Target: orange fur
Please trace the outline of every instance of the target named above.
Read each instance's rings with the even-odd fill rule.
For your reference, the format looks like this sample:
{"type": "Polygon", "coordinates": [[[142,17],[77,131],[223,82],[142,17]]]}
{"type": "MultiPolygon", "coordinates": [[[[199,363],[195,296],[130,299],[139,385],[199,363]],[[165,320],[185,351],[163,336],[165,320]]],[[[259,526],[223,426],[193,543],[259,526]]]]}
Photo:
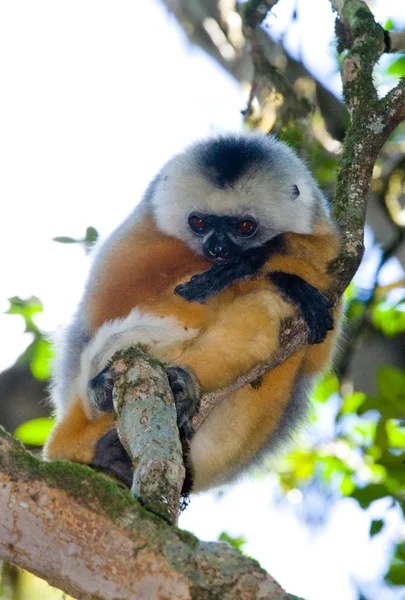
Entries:
{"type": "Polygon", "coordinates": [[[277,429],[291,396],[292,387],[307,349],[302,349],[263,377],[261,385],[256,389],[249,385],[233,393],[218,405],[198,430],[192,442],[190,452],[191,466],[198,465],[193,470],[194,489],[198,491],[219,484],[231,474],[234,468],[239,469],[249,464],[266,442],[277,429]]]}
{"type": "Polygon", "coordinates": [[[173,291],[177,281],[189,273],[200,272],[208,268],[210,263],[195,254],[181,242],[158,231],[151,216],[147,216],[131,227],[117,243],[114,253],[105,259],[103,278],[96,280],[85,302],[85,313],[88,318],[91,330],[95,331],[106,321],[127,315],[134,306],[148,306],[158,300],[165,291],[173,291]]]}
{"type": "MultiPolygon", "coordinates": [[[[297,312],[269,282],[266,273],[279,270],[295,274],[325,292],[331,284],[328,266],[338,253],[339,239],[332,225],[322,221],[317,224],[317,235],[285,234],[286,252],[273,255],[254,279],[235,284],[202,304],[188,302],[172,293],[176,285],[189,279],[191,275],[207,269],[209,265],[205,259],[197,256],[182,243],[159,232],[150,215],[142,219],[120,239],[112,254],[105,258],[103,273],[97,277],[91,290],[84,299],[84,312],[93,332],[106,321],[127,315],[134,306],[159,316],[174,316],[184,328],[198,328],[200,333],[194,338],[168,348],[157,355],[171,364],[190,367],[197,376],[204,392],[225,386],[259,362],[266,360],[278,347],[281,321],[297,312]]],[[[222,476],[248,463],[278,426],[291,396],[293,386],[300,372],[317,373],[325,366],[333,350],[336,332],[330,332],[322,344],[303,348],[266,375],[260,388],[245,387],[226,398],[205,421],[192,440],[190,454],[195,480],[195,489],[203,489],[221,481],[222,476]]],[[[82,410],[79,399],[75,399],[64,419],[55,429],[47,448],[47,458],[63,457],[89,463],[93,460],[96,441],[113,426],[112,415],[106,415],[97,421],[89,421],[82,410]]]]}
{"type": "Polygon", "coordinates": [[[85,414],[82,405],[80,398],[76,397],[71,403],[63,420],[59,422],[53,430],[47,442],[45,451],[48,458],[53,459],[59,458],[64,459],[68,459],[78,462],[89,464],[93,461],[96,442],[106,433],[114,427],[114,421],[112,413],[106,413],[99,419],[95,421],[90,421],[85,414]]]}

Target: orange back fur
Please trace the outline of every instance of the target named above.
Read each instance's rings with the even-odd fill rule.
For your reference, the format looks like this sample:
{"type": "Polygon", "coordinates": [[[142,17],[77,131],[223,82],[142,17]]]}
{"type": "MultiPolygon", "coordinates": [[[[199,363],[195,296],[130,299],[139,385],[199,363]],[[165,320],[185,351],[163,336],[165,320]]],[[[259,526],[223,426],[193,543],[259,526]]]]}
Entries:
{"type": "Polygon", "coordinates": [[[124,317],[136,306],[149,305],[159,299],[167,288],[173,289],[179,280],[189,274],[206,270],[209,266],[208,262],[194,253],[183,243],[157,230],[153,218],[149,215],[136,223],[121,239],[111,254],[106,257],[101,266],[102,270],[96,279],[96,283],[87,299],[85,309],[91,331],[95,330],[108,320],[124,317]]]}

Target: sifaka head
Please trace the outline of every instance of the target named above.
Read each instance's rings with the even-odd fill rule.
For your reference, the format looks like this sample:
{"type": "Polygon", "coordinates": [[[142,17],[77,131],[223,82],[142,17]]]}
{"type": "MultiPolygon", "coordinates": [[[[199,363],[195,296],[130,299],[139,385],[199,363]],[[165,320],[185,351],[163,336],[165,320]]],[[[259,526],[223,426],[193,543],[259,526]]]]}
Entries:
{"type": "Polygon", "coordinates": [[[225,263],[252,248],[263,246],[270,240],[286,232],[310,234],[315,220],[320,217],[328,219],[328,210],[326,202],[305,164],[288,146],[272,137],[255,134],[228,134],[195,143],[169,161],[164,167],[156,180],[150,200],[157,225],[160,230],[183,241],[199,255],[203,255],[216,264],[225,263]]]}

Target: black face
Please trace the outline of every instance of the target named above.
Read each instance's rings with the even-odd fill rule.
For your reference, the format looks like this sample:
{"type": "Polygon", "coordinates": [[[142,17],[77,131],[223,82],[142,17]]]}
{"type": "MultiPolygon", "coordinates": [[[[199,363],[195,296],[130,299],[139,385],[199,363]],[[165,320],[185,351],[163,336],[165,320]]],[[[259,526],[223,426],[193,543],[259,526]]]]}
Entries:
{"type": "Polygon", "coordinates": [[[190,213],[188,220],[189,226],[195,235],[206,238],[203,244],[203,249],[205,257],[216,263],[222,263],[227,262],[240,255],[243,250],[243,240],[253,237],[257,231],[257,222],[251,217],[245,217],[241,218],[226,216],[205,215],[200,213],[190,213]]]}

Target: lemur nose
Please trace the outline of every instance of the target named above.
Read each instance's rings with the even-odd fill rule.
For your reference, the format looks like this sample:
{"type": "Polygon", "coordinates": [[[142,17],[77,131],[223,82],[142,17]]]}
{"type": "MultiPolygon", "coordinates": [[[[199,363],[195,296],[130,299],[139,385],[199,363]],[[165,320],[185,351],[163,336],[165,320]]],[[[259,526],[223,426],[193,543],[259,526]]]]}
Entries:
{"type": "Polygon", "coordinates": [[[220,244],[216,244],[213,250],[213,254],[218,257],[225,258],[227,258],[229,254],[229,248],[225,245],[220,244]]]}

